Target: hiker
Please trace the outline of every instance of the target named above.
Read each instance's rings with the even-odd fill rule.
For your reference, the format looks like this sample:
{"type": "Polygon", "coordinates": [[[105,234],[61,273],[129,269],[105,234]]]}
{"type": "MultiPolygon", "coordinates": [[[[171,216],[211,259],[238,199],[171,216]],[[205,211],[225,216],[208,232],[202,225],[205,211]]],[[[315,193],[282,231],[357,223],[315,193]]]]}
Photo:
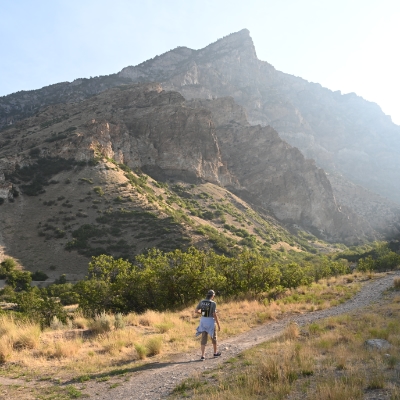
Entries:
{"type": "Polygon", "coordinates": [[[220,332],[220,326],[217,314],[216,305],[215,301],[213,301],[215,294],[214,290],[209,290],[207,294],[206,299],[201,300],[195,309],[195,313],[201,313],[200,323],[196,331],[196,336],[202,335],[201,342],[201,361],[205,361],[205,349],[209,334],[212,339],[213,348],[214,352],[214,357],[218,357],[221,356],[221,353],[217,351],[217,338],[216,325],[218,325],[218,329],[220,332]]]}

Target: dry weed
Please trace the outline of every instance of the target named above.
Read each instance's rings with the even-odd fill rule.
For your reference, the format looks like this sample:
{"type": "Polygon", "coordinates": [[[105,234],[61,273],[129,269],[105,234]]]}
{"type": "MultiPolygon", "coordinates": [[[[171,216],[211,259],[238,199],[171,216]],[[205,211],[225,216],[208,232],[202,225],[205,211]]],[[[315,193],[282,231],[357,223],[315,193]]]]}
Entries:
{"type": "Polygon", "coordinates": [[[146,358],[147,354],[147,348],[143,345],[138,343],[134,345],[135,347],[136,353],[137,351],[138,358],[142,360],[146,358]]]}
{"type": "Polygon", "coordinates": [[[60,330],[64,328],[65,327],[63,323],[56,317],[58,316],[54,316],[50,324],[50,328],[54,330],[60,330]]]}
{"type": "Polygon", "coordinates": [[[103,312],[103,313],[97,315],[90,321],[89,322],[89,329],[95,334],[100,334],[111,331],[113,327],[114,323],[114,317],[103,312]]]}
{"type": "Polygon", "coordinates": [[[400,290],[400,278],[394,278],[394,287],[396,290],[400,290]]]}
{"type": "Polygon", "coordinates": [[[293,340],[297,339],[300,333],[300,330],[298,324],[294,322],[290,322],[286,327],[283,334],[283,338],[286,340],[293,340]]]}
{"type": "Polygon", "coordinates": [[[162,337],[158,336],[154,336],[154,337],[149,338],[146,343],[147,353],[148,356],[152,356],[160,354],[162,349],[163,342],[162,337]]]}
{"type": "Polygon", "coordinates": [[[8,337],[1,337],[0,340],[0,364],[3,364],[10,360],[13,353],[13,347],[8,337]]]}
{"type": "Polygon", "coordinates": [[[318,384],[316,388],[308,392],[308,400],[319,400],[323,399],[336,400],[350,399],[355,400],[363,398],[363,378],[355,379],[352,377],[349,379],[336,379],[332,378],[324,382],[318,384]]]}

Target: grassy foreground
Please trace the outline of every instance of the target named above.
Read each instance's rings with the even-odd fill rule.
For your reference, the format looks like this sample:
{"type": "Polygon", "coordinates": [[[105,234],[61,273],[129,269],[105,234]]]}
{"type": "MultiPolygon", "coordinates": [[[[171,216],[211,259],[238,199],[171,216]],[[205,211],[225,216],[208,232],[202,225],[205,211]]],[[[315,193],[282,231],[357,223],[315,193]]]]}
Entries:
{"type": "Polygon", "coordinates": [[[370,398],[400,399],[400,292],[400,279],[396,278],[392,289],[387,292],[382,303],[370,306],[362,311],[325,319],[300,329],[297,325],[289,325],[283,335],[276,340],[264,343],[240,354],[237,358],[230,359],[219,369],[204,372],[196,378],[185,381],[176,388],[174,397],[183,398],[224,400],[233,399],[263,399],[352,400],[370,398]],[[377,338],[388,340],[392,347],[385,350],[370,350],[365,345],[365,340],[377,338]]]}
{"type": "MultiPolygon", "coordinates": [[[[139,368],[147,362],[167,360],[170,355],[200,347],[194,336],[194,332],[199,318],[193,314],[194,306],[175,313],[160,313],[148,310],[145,314],[113,315],[102,314],[95,319],[85,319],[77,313],[68,326],[54,320],[51,327],[42,332],[38,325],[28,322],[17,321],[7,315],[0,315],[0,346],[1,376],[25,382],[14,386],[6,386],[10,399],[18,392],[19,399],[37,398],[48,399],[76,398],[83,394],[73,385],[81,385],[90,380],[106,381],[116,377],[123,378],[127,373],[139,368]],[[32,386],[32,382],[42,382],[41,387],[32,386]]],[[[288,290],[276,300],[262,300],[238,299],[235,304],[217,298],[222,329],[220,333],[220,340],[239,334],[267,321],[277,319],[289,313],[302,313],[330,307],[345,301],[353,296],[360,288],[362,282],[378,275],[360,273],[321,281],[310,286],[288,290]],[[239,308],[244,312],[239,316],[230,311],[239,308]]],[[[289,340],[290,346],[285,343],[282,347],[287,357],[300,356],[306,352],[289,340]]],[[[325,331],[324,327],[316,326],[312,334],[313,338],[325,331]]],[[[312,373],[316,372],[315,367],[309,367],[312,373]]],[[[267,350],[268,357],[274,353],[267,350]]],[[[282,358],[278,350],[277,355],[282,358]]]]}

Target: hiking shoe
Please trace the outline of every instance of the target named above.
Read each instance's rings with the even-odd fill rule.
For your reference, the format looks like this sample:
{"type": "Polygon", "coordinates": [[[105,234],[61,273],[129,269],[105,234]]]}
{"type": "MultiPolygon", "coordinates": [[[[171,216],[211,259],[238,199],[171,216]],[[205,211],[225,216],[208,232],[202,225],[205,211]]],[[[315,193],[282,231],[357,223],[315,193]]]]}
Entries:
{"type": "Polygon", "coordinates": [[[205,357],[203,355],[200,360],[203,361],[205,360],[205,357]]]}
{"type": "Polygon", "coordinates": [[[218,353],[214,353],[214,356],[215,358],[221,356],[221,352],[216,352],[218,353]]]}

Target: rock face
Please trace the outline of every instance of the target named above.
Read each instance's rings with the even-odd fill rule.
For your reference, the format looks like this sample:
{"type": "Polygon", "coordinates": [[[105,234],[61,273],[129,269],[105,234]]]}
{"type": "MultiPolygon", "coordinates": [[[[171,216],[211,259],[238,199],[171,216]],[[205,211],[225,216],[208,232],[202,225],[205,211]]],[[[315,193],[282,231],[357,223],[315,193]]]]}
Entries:
{"type": "Polygon", "coordinates": [[[318,236],[337,241],[357,242],[360,237],[371,234],[371,227],[347,208],[339,206],[335,200],[330,183],[324,171],[316,166],[312,160],[306,160],[299,150],[282,141],[276,131],[270,127],[252,126],[247,122],[243,109],[234,102],[232,98],[223,98],[214,100],[194,100],[188,103],[195,107],[206,108],[211,111],[216,125],[216,134],[221,152],[223,162],[231,173],[236,176],[241,186],[232,188],[243,197],[255,199],[262,206],[271,210],[278,219],[290,224],[297,224],[313,231],[318,236]]]}
{"type": "Polygon", "coordinates": [[[400,203],[400,188],[398,181],[400,174],[400,127],[392,123],[390,117],[386,116],[376,104],[364,100],[354,94],[342,95],[324,88],[320,85],[277,71],[269,63],[258,60],[251,38],[247,30],[242,30],[197,51],[179,48],[134,67],[127,67],[120,72],[118,76],[138,80],[157,80],[163,83],[165,88],[179,91],[186,98],[210,98],[231,96],[246,109],[250,124],[270,125],[290,144],[299,148],[306,157],[315,159],[318,165],[329,171],[339,172],[352,181],[394,200],[400,203]]]}
{"type": "Polygon", "coordinates": [[[113,89],[78,104],[50,106],[42,113],[18,123],[7,135],[18,132],[18,137],[0,153],[0,161],[5,160],[5,155],[14,155],[15,164],[28,165],[31,152],[50,157],[61,157],[65,159],[88,160],[100,155],[125,164],[132,169],[140,168],[156,179],[164,180],[171,178],[189,182],[205,181],[227,187],[238,194],[270,211],[282,222],[303,227],[326,239],[354,243],[366,237],[373,238],[373,230],[353,214],[337,205],[329,182],[324,171],[316,167],[313,161],[305,159],[298,149],[292,147],[282,140],[271,127],[251,126],[247,121],[245,111],[230,98],[186,101],[182,95],[176,92],[162,90],[159,84],[127,85],[113,89]],[[62,124],[63,131],[57,133],[57,124],[62,124]]]}
{"type": "MultiPolygon", "coordinates": [[[[191,180],[201,179],[220,184],[220,178],[225,182],[232,182],[229,173],[221,174],[219,169],[223,166],[209,110],[188,108],[185,104],[185,99],[178,92],[164,92],[159,84],[144,84],[108,91],[81,103],[48,107],[43,113],[17,124],[16,129],[29,129],[29,135],[5,148],[6,154],[15,153],[14,164],[24,165],[24,151],[38,144],[38,140],[47,144],[41,150],[41,156],[72,158],[78,160],[90,160],[96,155],[101,155],[125,164],[133,169],[137,168],[152,171],[154,175],[161,175],[165,178],[172,176],[176,179],[191,180]],[[72,116],[64,127],[69,125],[62,135],[59,139],[54,133],[49,137],[34,135],[38,126],[42,128],[72,116]]],[[[46,135],[44,128],[41,133],[46,135]]]]}
{"type": "MultiPolygon", "coordinates": [[[[368,216],[365,210],[376,210],[375,216],[371,221],[376,229],[384,230],[399,213],[400,193],[399,179],[400,175],[400,127],[392,123],[389,117],[384,115],[377,105],[366,101],[354,94],[342,95],[296,77],[278,71],[269,63],[258,60],[252,40],[246,29],[226,37],[200,50],[196,50],[180,47],[135,66],[124,68],[119,74],[58,84],[34,91],[17,93],[0,99],[0,125],[5,125],[34,113],[43,105],[81,101],[114,86],[129,82],[161,82],[162,89],[178,92],[186,99],[214,99],[230,96],[243,107],[251,125],[271,126],[288,143],[300,149],[305,157],[314,159],[317,166],[327,171],[337,202],[349,206],[361,216],[368,216]],[[354,190],[346,191],[353,185],[362,185],[365,189],[362,196],[353,201],[354,190]],[[377,198],[372,192],[369,196],[368,190],[380,194],[379,205],[374,208],[377,198]],[[388,202],[384,197],[391,199],[395,204],[388,202]],[[330,179],[339,175],[341,179],[330,179]]],[[[174,152],[165,152],[163,167],[156,166],[152,154],[147,155],[148,162],[143,165],[147,171],[164,176],[178,172],[174,165],[168,165],[168,156],[177,157],[174,152]]],[[[211,180],[217,168],[224,170],[225,166],[207,165],[207,158],[201,164],[211,180]]],[[[133,154],[125,154],[134,164],[140,157],[133,154]]],[[[282,214],[290,220],[293,210],[282,214]]],[[[8,143],[5,135],[0,147],[8,143]]],[[[175,121],[186,118],[182,115],[176,116],[175,121]]],[[[282,200],[282,211],[285,197],[276,196],[282,200]]],[[[128,123],[134,126],[136,120],[128,123]]],[[[138,130],[146,128],[137,125],[138,130]]],[[[99,128],[106,132],[108,128],[99,128]]]]}

